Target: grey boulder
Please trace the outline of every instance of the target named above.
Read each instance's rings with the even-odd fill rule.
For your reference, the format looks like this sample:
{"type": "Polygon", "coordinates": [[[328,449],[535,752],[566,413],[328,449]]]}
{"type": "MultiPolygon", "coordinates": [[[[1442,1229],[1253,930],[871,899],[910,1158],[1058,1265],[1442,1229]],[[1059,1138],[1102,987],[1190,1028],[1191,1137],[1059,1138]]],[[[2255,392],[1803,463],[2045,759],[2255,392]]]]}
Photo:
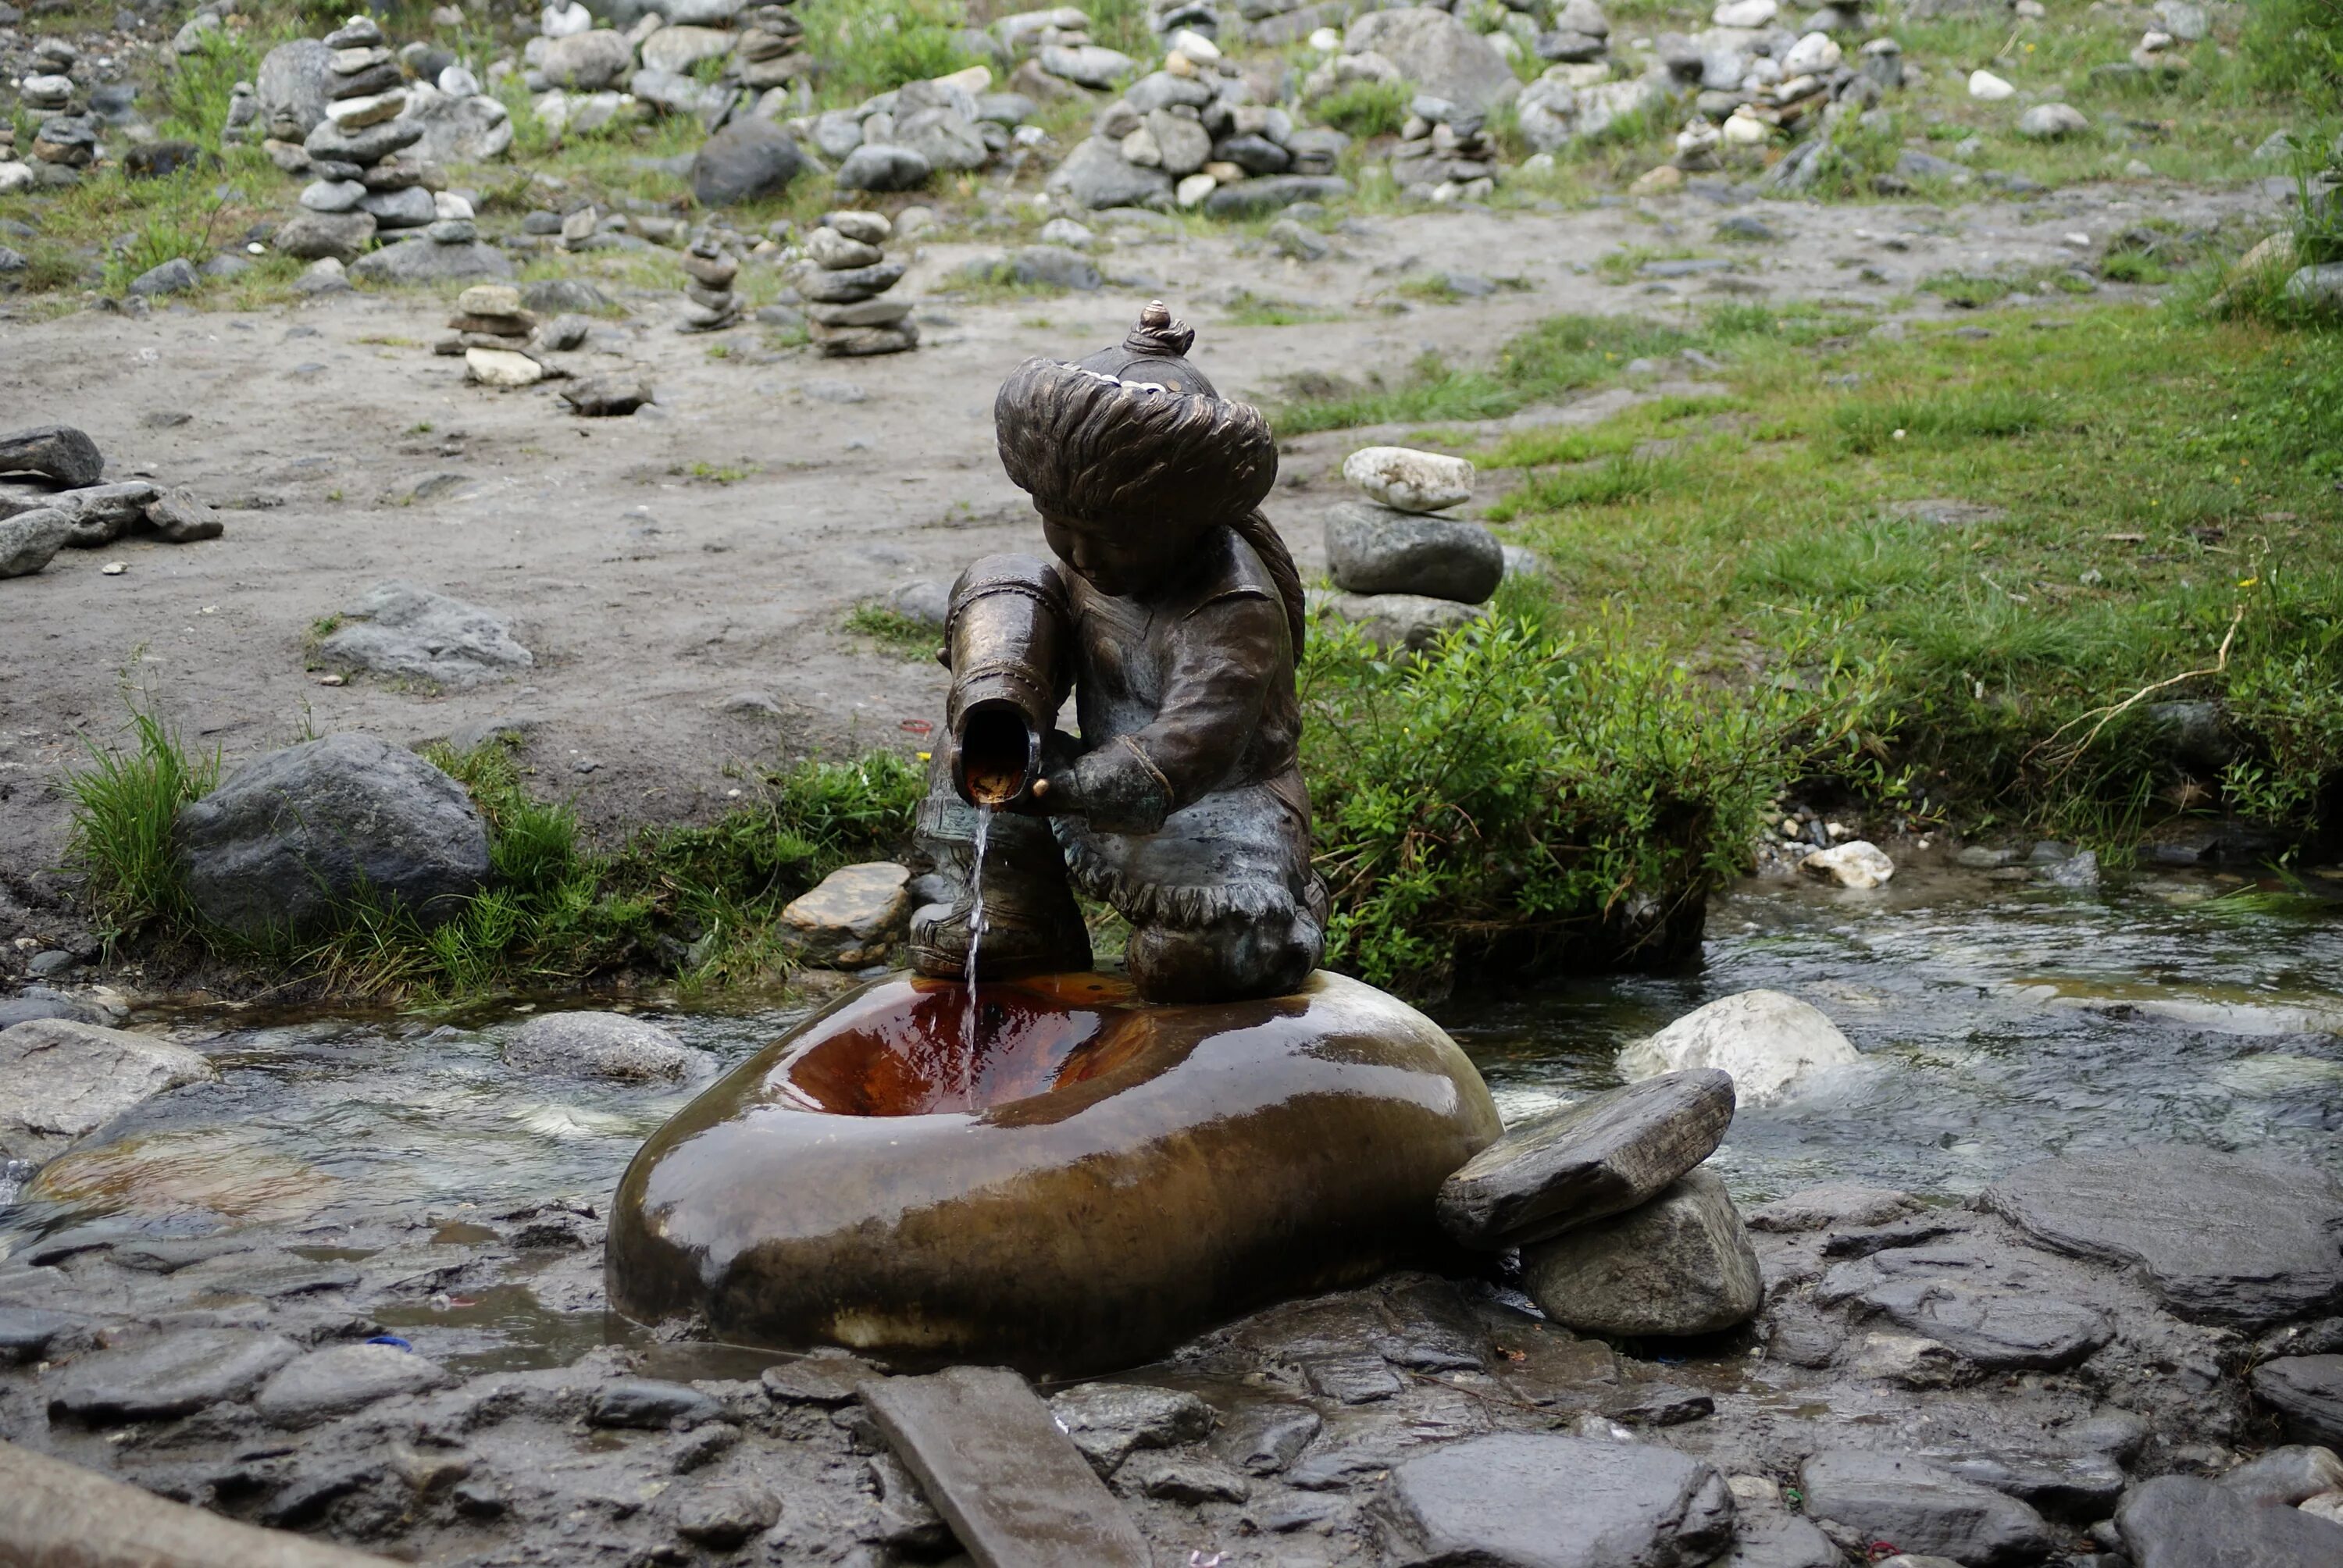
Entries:
{"type": "Polygon", "coordinates": [[[313,1352],[284,1365],[263,1384],[253,1401],[257,1413],[277,1426],[294,1430],[315,1425],[388,1398],[450,1386],[456,1380],[437,1363],[391,1344],[356,1343],[313,1352]]]}
{"type": "Polygon", "coordinates": [[[139,1034],[59,1018],[38,1018],[0,1030],[0,1159],[45,1161],[154,1096],[188,1084],[216,1080],[216,1072],[201,1052],[139,1034]]]}
{"type": "Polygon", "coordinates": [[[1919,1459],[1841,1448],[1810,1456],[1800,1470],[1808,1515],[1834,1521],[1860,1532],[1865,1539],[1890,1541],[1908,1553],[1941,1556],[1972,1568],[2035,1563],[2049,1553],[2054,1541],[2042,1517],[2029,1505],[1919,1459]]]}
{"type": "Polygon", "coordinates": [[[96,446],[85,433],[73,427],[48,424],[0,435],[0,474],[38,473],[65,489],[95,486],[102,477],[103,462],[96,446]]]}
{"type": "Polygon", "coordinates": [[[1601,1442],[1555,1434],[1499,1434],[1445,1444],[1395,1466],[1370,1516],[1388,1563],[1398,1568],[1686,1568],[1710,1562],[1732,1542],[1735,1508],[1721,1475],[1707,1463],[1657,1445],[1601,1442]]]}
{"type": "Polygon", "coordinates": [[[452,916],[486,879],[489,867],[486,825],[463,787],[415,754],[367,735],[336,734],[268,754],[239,769],[215,793],[180,808],[175,833],[189,894],[206,920],[249,938],[328,930],[353,899],[370,896],[431,925],[452,916]]]}
{"type": "Polygon", "coordinates": [[[1480,608],[1420,595],[1400,594],[1361,595],[1312,590],[1307,597],[1310,608],[1356,627],[1363,640],[1387,652],[1418,653],[1431,650],[1442,638],[1482,618],[1480,608]]]}
{"type": "Polygon", "coordinates": [[[1047,190],[1061,191],[1082,207],[1097,209],[1122,206],[1144,207],[1169,204],[1175,182],[1163,170],[1131,164],[1122,157],[1117,144],[1093,136],[1081,142],[1044,183],[1047,190]]]}
{"type": "Polygon", "coordinates": [[[1350,181],[1335,176],[1281,175],[1239,182],[1216,188],[1204,201],[1204,211],[1210,216],[1224,218],[1261,216],[1304,201],[1325,202],[1349,196],[1350,181]]]}
{"type": "Polygon", "coordinates": [[[2116,1522],[2135,1568],[2330,1568],[2343,1558],[2343,1527],[2285,1504],[2251,1500],[2214,1483],[2190,1476],[2163,1475],[2129,1492],[2117,1509],[2116,1522]]]}
{"type": "Polygon", "coordinates": [[[67,518],[71,529],[68,544],[76,548],[96,548],[116,539],[143,519],[146,508],[158,496],[155,486],[146,480],[131,480],[109,485],[96,485],[75,490],[63,491],[47,498],[46,506],[67,518]]]}
{"type": "Polygon", "coordinates": [[[1453,1237],[1468,1246],[1494,1250],[1537,1240],[1634,1208],[1698,1165],[1717,1147],[1731,1121],[1735,1104],[1732,1079],[1720,1070],[1704,1069],[1671,1073],[1594,1095],[1537,1121],[1507,1131],[1443,1182],[1436,1202],[1441,1222],[1453,1237]]]}
{"type": "Polygon", "coordinates": [[[896,124],[895,144],[917,154],[934,169],[966,172],[983,168],[991,153],[971,121],[951,107],[937,106],[913,110],[896,124]]]}
{"type": "Polygon", "coordinates": [[[1326,513],[1325,539],[1330,570],[1337,586],[1352,593],[1412,593],[1474,605],[1487,600],[1503,578],[1503,548],[1488,528],[1476,522],[1414,516],[1371,501],[1337,501],[1326,513]]]}
{"type": "Polygon", "coordinates": [[[514,266],[502,251],[482,243],[442,244],[426,237],[404,240],[364,255],[348,267],[351,277],[381,283],[404,284],[486,279],[503,280],[514,276],[514,266]]]}
{"type": "Polygon", "coordinates": [[[279,253],[305,260],[333,259],[347,265],[357,259],[376,236],[377,226],[374,214],[361,210],[338,213],[327,213],[302,208],[280,224],[271,236],[271,244],[279,253]]]}
{"type": "Polygon", "coordinates": [[[1692,1171],[1642,1207],[1524,1248],[1522,1261],[1524,1288],[1552,1319],[1575,1330],[1607,1334],[1674,1337],[1719,1332],[1754,1318],[1763,1302],[1763,1276],[1745,1228],[1721,1179],[1705,1171],[1692,1171]]]}
{"type": "Polygon", "coordinates": [[[713,1060],[707,1052],[686,1046],[669,1031],[651,1022],[622,1014],[590,1011],[568,1011],[534,1016],[504,1042],[503,1059],[507,1066],[518,1070],[632,1082],[679,1081],[711,1068],[713,1060]]]}
{"type": "Polygon", "coordinates": [[[290,122],[291,140],[300,140],[326,118],[327,107],[334,95],[335,80],[331,66],[334,51],[317,39],[292,39],[272,48],[263,59],[255,78],[255,92],[263,123],[290,122]]]}
{"type": "Polygon", "coordinates": [[[146,297],[188,292],[196,288],[200,281],[193,264],[185,257],[175,257],[140,274],[126,286],[126,294],[135,297],[146,297]]]}
{"type": "Polygon", "coordinates": [[[1351,22],[1344,35],[1344,51],[1353,54],[1374,52],[1397,64],[1420,92],[1444,99],[1464,110],[1484,113],[1518,92],[1520,85],[1506,59],[1462,17],[1425,7],[1372,12],[1351,22]]]}
{"type": "Polygon", "coordinates": [[[580,34],[546,40],[538,68],[550,86],[593,91],[619,85],[633,69],[634,49],[624,35],[608,28],[598,28],[580,34]]]}
{"type": "Polygon", "coordinates": [[[1101,287],[1104,282],[1095,264],[1079,252],[1057,245],[1034,245],[1021,247],[1010,256],[1005,265],[1010,279],[1021,285],[1092,292],[1101,287]]]}
{"type": "Polygon", "coordinates": [[[343,612],[343,624],[325,638],[316,651],[326,664],[460,689],[500,678],[534,665],[531,652],[513,638],[506,624],[487,610],[404,581],[379,584],[343,612]]]}
{"type": "Polygon", "coordinates": [[[887,144],[866,144],[852,150],[840,166],[834,181],[837,189],[880,192],[915,189],[925,183],[933,170],[926,158],[909,147],[887,144]]]}
{"type": "Polygon", "coordinates": [[[2328,1492],[2343,1491],[2343,1459],[2331,1448],[2297,1443],[2272,1449],[2217,1477],[2220,1486],[2252,1501],[2271,1502],[2291,1507],[2328,1492]]]}
{"type": "Polygon", "coordinates": [[[702,206],[726,206],[780,194],[806,166],[792,136],[770,122],[752,117],[731,122],[708,139],[693,156],[691,173],[695,198],[702,206]]]}
{"type": "Polygon", "coordinates": [[[2334,1238],[2343,1230],[2343,1186],[2308,1165],[2264,1161],[2199,1147],[2162,1145],[2044,1161],[2018,1169],[1986,1191],[1980,1201],[2056,1251],[2135,1266],[2172,1312],[2191,1320],[2254,1329],[2307,1315],[2343,1301],[2343,1252],[2334,1238]]]}
{"type": "Polygon", "coordinates": [[[182,487],[161,492],[145,508],[146,521],[169,543],[190,543],[221,537],[225,527],[208,505],[182,487]]]}
{"type": "Polygon", "coordinates": [[[2113,1324],[2104,1312],[2090,1307],[2036,1293],[1979,1288],[1923,1276],[1905,1276],[1890,1279],[1865,1293],[1862,1302],[1912,1332],[1943,1344],[1984,1370],[2063,1370],[2087,1360],[2113,1338],[2113,1324]]]}
{"type": "Polygon", "coordinates": [[[0,521],[0,578],[30,575],[42,571],[70,539],[74,531],[72,518],[61,510],[44,508],[19,513],[0,521]]]}

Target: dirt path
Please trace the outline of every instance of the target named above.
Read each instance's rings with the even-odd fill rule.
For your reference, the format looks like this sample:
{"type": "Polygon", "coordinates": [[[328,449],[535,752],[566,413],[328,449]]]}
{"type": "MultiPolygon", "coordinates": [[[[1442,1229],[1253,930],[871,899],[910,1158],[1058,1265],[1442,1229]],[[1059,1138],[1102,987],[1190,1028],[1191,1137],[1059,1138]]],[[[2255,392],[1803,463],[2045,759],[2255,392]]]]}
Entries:
{"type": "MultiPolygon", "coordinates": [[[[231,508],[225,539],[186,548],[137,541],[61,557],[41,576],[0,582],[0,875],[29,879],[57,860],[68,819],[59,781],[84,733],[106,739],[123,723],[122,670],[196,741],[236,760],[317,731],[353,729],[417,741],[493,718],[523,720],[542,789],[572,793],[595,829],[707,816],[776,755],[919,743],[904,727],[937,713],[941,674],[840,629],[850,607],[915,578],[948,579],[976,555],[1039,545],[1029,510],[998,469],[990,428],[993,387],[1023,356],[1079,354],[1120,337],[1149,293],[1161,293],[1200,328],[1198,358],[1228,394],[1265,400],[1295,374],[1402,374],[1420,353],[1483,356],[1532,321],[1564,311],[1662,313],[1725,298],[1837,299],[1879,308],[1937,269],[1990,271],[2075,259],[2127,226],[2153,216],[2196,227],[2276,214],[2278,196],[2258,186],[2220,192],[2118,186],[2069,190],[2026,206],[1831,207],[1757,204],[1780,242],[1729,247],[1709,237],[1723,209],[1699,196],[1572,213],[1438,211],[1354,221],[1327,260],[1303,266],[1222,237],[1127,243],[1102,259],[1128,285],[1085,296],[946,308],[920,353],[860,363],[759,351],[753,329],[731,333],[728,358],[669,328],[680,296],[631,301],[628,357],[649,367],[664,416],[588,422],[564,413],[548,387],[502,395],[463,385],[459,362],[429,355],[447,307],[432,297],[353,296],[267,314],[159,312],[145,321],[94,312],[0,328],[0,426],[68,421],[96,437],[114,477],[147,474],[231,508]],[[446,695],[401,690],[370,680],[327,688],[303,664],[310,625],[389,578],[412,580],[504,614],[538,661],[526,679],[446,695]],[[1592,266],[1621,245],[1687,246],[1748,263],[1721,297],[1712,277],[1615,286],[1592,266]],[[1452,270],[1519,282],[1483,299],[1383,311],[1401,280],[1452,270]],[[1342,320],[1280,327],[1228,327],[1222,307],[1238,291],[1344,312],[1342,320]],[[747,691],[772,698],[778,715],[727,708],[747,691]],[[436,475],[459,476],[427,499],[401,498],[436,475]]],[[[1294,442],[1272,510],[1314,571],[1327,469],[1360,438],[1336,431],[1294,442]]],[[[925,296],[979,247],[935,244],[921,253],[904,290],[925,296]]]]}

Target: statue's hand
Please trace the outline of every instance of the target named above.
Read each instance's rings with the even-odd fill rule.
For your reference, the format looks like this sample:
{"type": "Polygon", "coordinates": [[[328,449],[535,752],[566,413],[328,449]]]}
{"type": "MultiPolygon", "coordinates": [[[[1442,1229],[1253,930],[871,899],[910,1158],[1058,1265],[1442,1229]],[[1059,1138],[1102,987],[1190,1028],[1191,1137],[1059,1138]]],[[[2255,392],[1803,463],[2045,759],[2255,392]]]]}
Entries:
{"type": "Polygon", "coordinates": [[[1041,764],[1041,777],[1032,784],[1030,794],[1034,810],[1053,815],[1081,815],[1084,812],[1083,793],[1076,765],[1081,754],[1076,742],[1062,731],[1053,731],[1044,741],[1041,764]]]}

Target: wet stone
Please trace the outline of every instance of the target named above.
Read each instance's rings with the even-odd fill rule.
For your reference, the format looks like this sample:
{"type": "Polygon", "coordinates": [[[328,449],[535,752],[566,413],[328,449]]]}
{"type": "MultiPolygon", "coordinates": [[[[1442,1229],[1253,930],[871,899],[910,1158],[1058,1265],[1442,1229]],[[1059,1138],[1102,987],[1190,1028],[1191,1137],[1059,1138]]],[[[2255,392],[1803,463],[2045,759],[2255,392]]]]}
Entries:
{"type": "Polygon", "coordinates": [[[107,1425],[181,1416],[212,1404],[241,1397],[299,1352],[293,1342],[278,1335],[242,1330],[217,1329],[180,1332],[134,1348],[101,1352],[78,1360],[54,1389],[49,1400],[50,1414],[94,1425],[107,1425]]]}
{"type": "Polygon", "coordinates": [[[1890,1280],[1862,1296],[1862,1302],[1904,1328],[1942,1342],[1983,1370],[2062,1370],[2087,1360],[2113,1338],[2113,1324],[2104,1313],[2093,1308],[2042,1296],[2030,1291],[1980,1289],[1944,1281],[1906,1277],[1890,1280]]]}
{"type": "Polygon", "coordinates": [[[2279,1413],[2289,1434],[2303,1442],[2331,1445],[2343,1444],[2343,1353],[2273,1359],[2255,1369],[2251,1379],[2254,1394],[2279,1413]]]}
{"type": "Polygon", "coordinates": [[[43,1358],[53,1342],[65,1337],[79,1328],[82,1321],[67,1314],[20,1307],[0,1307],[0,1364],[30,1362],[43,1358]]]}
{"type": "Polygon", "coordinates": [[[1134,1450],[1167,1448],[1204,1439],[1213,1428],[1213,1412],[1193,1393],[1140,1385],[1099,1382],[1080,1385],[1051,1400],[1050,1410],[1060,1426],[1101,1476],[1111,1476],[1134,1450]]]}
{"type": "Polygon", "coordinates": [[[214,1079],[217,1074],[204,1055],[186,1047],[122,1030],[58,1019],[36,1019],[0,1030],[0,1158],[45,1160],[144,1101],[176,1088],[214,1079]]]}
{"type": "Polygon", "coordinates": [[[263,1385],[254,1402],[257,1412],[277,1426],[294,1429],[315,1425],[385,1399],[452,1385],[456,1380],[439,1364],[395,1346],[362,1343],[314,1352],[284,1366],[263,1385]]]}
{"type": "Polygon", "coordinates": [[[2222,1474],[2217,1480],[2223,1487],[2253,1501],[2276,1503],[2290,1507],[2327,1492],[2343,1490],[2343,1459],[2332,1449],[2318,1445],[2294,1444],[2273,1449],[2222,1474]]]}
{"type": "Polygon", "coordinates": [[[1141,1467],[1138,1489],[1150,1498],[1193,1504],[1212,1502],[1242,1503],[1250,1499],[1252,1488],[1243,1478],[1219,1465],[1206,1462],[1172,1460],[1153,1462],[1141,1467]]]}
{"type": "Polygon", "coordinates": [[[972,1557],[983,1563],[1018,1563],[1030,1568],[1147,1568],[1151,1555],[1133,1523],[1021,1377],[1006,1370],[957,1367],[931,1376],[897,1379],[871,1386],[864,1398],[875,1422],[972,1557]]]}
{"type": "Polygon", "coordinates": [[[1302,1404],[1269,1402],[1246,1407],[1230,1419],[1215,1441],[1215,1449],[1244,1473],[1258,1476],[1269,1476],[1290,1468],[1323,1429],[1323,1421],[1317,1412],[1302,1404]]]}
{"type": "Polygon", "coordinates": [[[841,1352],[824,1351],[769,1366],[761,1373],[761,1385],[767,1396],[777,1403],[835,1407],[851,1403],[857,1397],[858,1384],[880,1375],[876,1368],[860,1358],[841,1352]]]}
{"type": "Polygon", "coordinates": [[[1891,1542],[1906,1552],[1946,1556],[1975,1568],[2037,1562],[2053,1543],[2047,1526],[2032,1507],[1918,1459],[1839,1448],[1811,1456],[1800,1470],[1808,1515],[1850,1526],[1868,1539],[1891,1542]]]}
{"type": "Polygon", "coordinates": [[[1392,1398],[1406,1386],[1402,1375],[1392,1369],[1380,1355],[1329,1355],[1307,1360],[1302,1364],[1305,1383],[1313,1392],[1345,1405],[1364,1404],[1392,1398]]]}
{"type": "Polygon", "coordinates": [[[1635,1208],[1698,1164],[1715,1150],[1731,1121],[1735,1100],[1732,1079],[1723,1071],[1705,1069],[1664,1074],[1624,1088],[1597,1094],[1538,1122],[1508,1131],[1446,1180],[1437,1200],[1440,1221],[1451,1235],[1467,1245],[1493,1250],[1543,1238],[1635,1208]]]}
{"type": "Polygon", "coordinates": [[[559,1073],[627,1082],[676,1081],[713,1067],[709,1053],[684,1045],[669,1031],[647,1020],[616,1013],[575,1011],[535,1015],[504,1043],[505,1065],[524,1070],[559,1073]]]}
{"type": "Polygon", "coordinates": [[[2261,1161],[2199,1147],[2167,1145],[2051,1160],[2023,1167],[1988,1188],[1981,1202],[2056,1251],[2137,1267],[2170,1311],[2193,1321],[2257,1328],[2318,1312],[2343,1299],[2343,1252],[2333,1238],[2343,1222],[2343,1187],[2309,1166],[2261,1161]]]}
{"type": "Polygon", "coordinates": [[[1928,1456],[1956,1476],[2021,1500],[2044,1512],[2069,1517],[2105,1517],[2128,1484],[2121,1464],[2106,1453],[2033,1454],[2019,1452],[1931,1452],[1928,1456]]]}
{"type": "Polygon", "coordinates": [[[781,1513],[781,1501],[771,1490],[755,1481],[731,1481],[686,1493],[672,1504],[676,1533],[693,1543],[717,1552],[729,1552],[774,1523],[781,1513]]]}
{"type": "Polygon", "coordinates": [[[1763,1280],[1754,1251],[1721,1179],[1705,1171],[1693,1171],[1643,1207],[1526,1248],[1522,1260],[1524,1286],[1551,1319],[1577,1330],[1611,1334],[1681,1336],[1718,1332],[1754,1317],[1763,1300],[1763,1280]]]}
{"type": "Polygon", "coordinates": [[[1623,1396],[1604,1404],[1603,1414],[1627,1426],[1663,1427],[1680,1425],[1713,1415],[1716,1406],[1713,1396],[1702,1391],[1669,1384],[1644,1384],[1633,1387],[1623,1396]]]}
{"type": "Polygon", "coordinates": [[[1373,1506],[1376,1532],[1394,1568],[1463,1563],[1489,1568],[1684,1568],[1709,1562],[1732,1542],[1735,1507],[1722,1477],[1705,1462],[1656,1445],[1605,1442],[1553,1434],[1503,1434],[1446,1444],[1394,1467],[1387,1489],[1373,1506]]]}
{"type": "Polygon", "coordinates": [[[2147,1483],[2127,1494],[2115,1513],[2116,1522],[2135,1568],[2330,1568],[2343,1557],[2343,1528],[2293,1507],[2252,1500],[2201,1478],[2167,1474],[2147,1483]]]}
{"type": "Polygon", "coordinates": [[[662,1429],[686,1429],[721,1418],[723,1407],[716,1399],[685,1384],[659,1381],[629,1379],[608,1382],[595,1390],[588,1405],[588,1424],[605,1428],[662,1429]]]}

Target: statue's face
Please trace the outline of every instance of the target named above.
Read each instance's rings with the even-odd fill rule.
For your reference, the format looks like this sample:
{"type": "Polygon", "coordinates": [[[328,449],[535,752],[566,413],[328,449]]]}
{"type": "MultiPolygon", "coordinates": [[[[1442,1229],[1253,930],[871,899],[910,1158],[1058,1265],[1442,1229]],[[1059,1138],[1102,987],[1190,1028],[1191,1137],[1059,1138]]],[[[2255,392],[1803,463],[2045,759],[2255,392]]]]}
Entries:
{"type": "Polygon", "coordinates": [[[1100,592],[1114,597],[1142,597],[1177,582],[1194,540],[1192,529],[1126,524],[1110,529],[1073,518],[1043,511],[1041,518],[1046,541],[1056,555],[1100,592]]]}

